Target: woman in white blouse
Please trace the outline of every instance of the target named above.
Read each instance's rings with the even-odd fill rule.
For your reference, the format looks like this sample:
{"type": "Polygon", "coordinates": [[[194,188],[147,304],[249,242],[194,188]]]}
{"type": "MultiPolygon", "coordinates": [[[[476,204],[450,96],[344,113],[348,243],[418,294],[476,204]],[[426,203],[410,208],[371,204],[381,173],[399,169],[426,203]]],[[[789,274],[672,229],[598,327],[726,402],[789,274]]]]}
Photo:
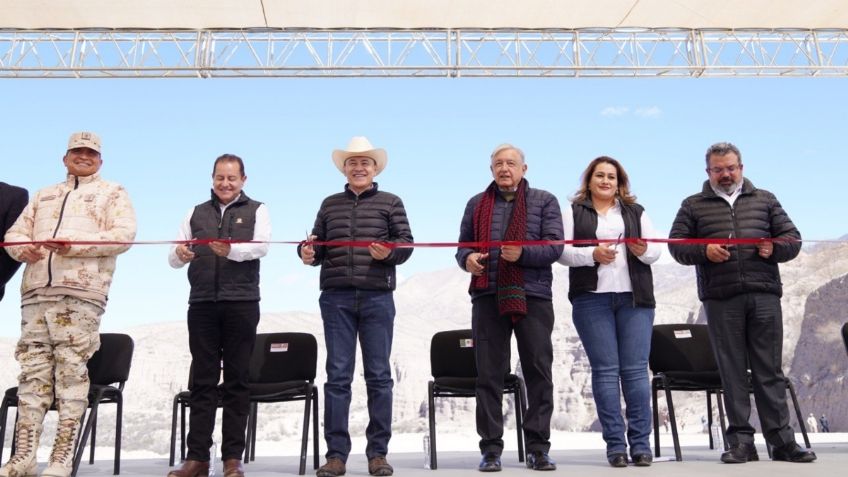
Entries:
{"type": "Polygon", "coordinates": [[[630,192],[628,177],[620,163],[612,158],[603,156],[593,160],[583,173],[580,188],[572,200],[571,214],[564,212],[565,239],[582,241],[565,247],[559,262],[569,267],[569,299],[572,304],[572,318],[591,364],[593,394],[607,449],[607,460],[614,468],[627,466],[628,444],[632,461],[636,466],[650,466],[652,459],[649,437],[652,428],[649,379],[647,371],[655,304],[651,266],[661,255],[660,244],[645,242],[642,238],[656,236],[649,218],[630,192]],[[626,426],[621,411],[620,396],[623,392],[626,405],[626,426]]]}

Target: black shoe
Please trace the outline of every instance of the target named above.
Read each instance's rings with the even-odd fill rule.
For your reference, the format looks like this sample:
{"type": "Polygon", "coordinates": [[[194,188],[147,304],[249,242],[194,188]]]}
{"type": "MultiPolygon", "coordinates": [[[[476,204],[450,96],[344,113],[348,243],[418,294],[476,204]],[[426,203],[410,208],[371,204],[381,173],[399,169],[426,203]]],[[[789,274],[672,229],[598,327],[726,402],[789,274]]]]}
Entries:
{"type": "Polygon", "coordinates": [[[641,467],[646,467],[651,466],[652,462],[652,455],[649,453],[641,453],[633,455],[632,459],[635,465],[641,467]]]}
{"type": "Polygon", "coordinates": [[[535,451],[527,454],[526,466],[534,470],[541,471],[549,471],[556,470],[556,464],[549,456],[547,452],[539,451],[535,451]]]}
{"type": "Polygon", "coordinates": [[[498,472],[502,470],[500,455],[490,452],[483,454],[478,470],[482,472],[498,472]]]}
{"type": "Polygon", "coordinates": [[[725,463],[745,463],[751,461],[758,461],[759,459],[756,449],[753,443],[739,443],[730,447],[730,449],[721,455],[721,461],[725,463]]]}
{"type": "Polygon", "coordinates": [[[772,452],[772,459],[775,461],[783,461],[799,463],[806,463],[811,462],[817,459],[816,454],[811,450],[802,448],[797,443],[793,442],[780,447],[775,447],[772,452]]]}
{"type": "Polygon", "coordinates": [[[619,453],[613,453],[608,455],[607,457],[609,464],[613,467],[627,467],[628,461],[626,453],[621,452],[619,453]]]}

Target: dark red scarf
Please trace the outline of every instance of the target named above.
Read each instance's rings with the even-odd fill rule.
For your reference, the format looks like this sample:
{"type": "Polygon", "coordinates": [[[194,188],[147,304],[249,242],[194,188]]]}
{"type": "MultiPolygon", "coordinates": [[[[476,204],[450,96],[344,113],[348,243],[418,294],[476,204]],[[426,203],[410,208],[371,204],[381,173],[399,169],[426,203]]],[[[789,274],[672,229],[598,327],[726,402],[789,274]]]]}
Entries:
{"type": "MultiPolygon", "coordinates": [[[[497,299],[499,316],[510,316],[514,323],[525,317],[527,313],[526,294],[524,288],[524,280],[521,268],[517,263],[505,261],[499,254],[497,266],[497,299]]],[[[496,197],[498,193],[497,184],[493,180],[474,209],[473,224],[476,241],[483,242],[491,241],[492,218],[496,197]]],[[[522,241],[526,239],[527,223],[526,190],[528,182],[522,178],[515,193],[514,204],[511,217],[502,241],[522,241]]],[[[471,289],[484,289],[488,287],[488,272],[486,269],[481,276],[472,276],[471,289]]],[[[489,249],[479,248],[478,253],[487,253],[489,249]]]]}

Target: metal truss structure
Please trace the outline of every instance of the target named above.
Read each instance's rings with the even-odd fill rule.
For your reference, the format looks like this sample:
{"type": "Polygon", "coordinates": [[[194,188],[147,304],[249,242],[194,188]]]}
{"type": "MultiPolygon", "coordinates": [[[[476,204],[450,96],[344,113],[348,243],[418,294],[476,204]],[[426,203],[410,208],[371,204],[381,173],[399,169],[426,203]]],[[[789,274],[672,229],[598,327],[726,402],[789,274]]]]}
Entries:
{"type": "Polygon", "coordinates": [[[0,30],[0,78],[301,77],[734,77],[848,77],[848,29],[762,29],[758,30],[597,28],[572,30],[462,29],[262,29],[232,30],[0,30]]]}

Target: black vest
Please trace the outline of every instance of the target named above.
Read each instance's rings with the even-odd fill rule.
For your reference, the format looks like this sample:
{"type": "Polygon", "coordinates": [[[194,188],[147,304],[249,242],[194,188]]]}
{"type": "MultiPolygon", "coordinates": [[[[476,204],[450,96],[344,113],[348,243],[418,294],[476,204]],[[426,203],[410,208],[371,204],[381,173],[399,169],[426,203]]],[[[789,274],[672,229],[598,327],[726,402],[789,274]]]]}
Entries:
{"type": "MultiPolygon", "coordinates": [[[[653,292],[653,283],[651,267],[643,263],[625,247],[629,274],[635,306],[650,308],[655,308],[655,300],[653,292]]],[[[592,240],[597,239],[596,233],[598,222],[598,216],[590,200],[572,203],[572,211],[574,219],[574,240],[592,240]]],[[[568,296],[571,301],[579,294],[597,290],[599,264],[595,263],[594,267],[569,267],[569,291],[568,296]]],[[[641,216],[644,208],[637,204],[629,205],[619,202],[625,229],[625,238],[641,238],[641,216]]],[[[594,245],[574,245],[578,247],[596,246],[594,245]]]]}
{"type": "MultiPolygon", "coordinates": [[[[196,256],[189,265],[188,276],[191,287],[189,303],[225,301],[256,301],[260,300],[259,285],[260,262],[258,259],[241,262],[237,262],[215,255],[207,245],[196,245],[193,249],[196,256]]],[[[227,207],[222,216],[217,199],[213,194],[213,199],[196,206],[190,220],[190,226],[193,238],[202,239],[221,238],[226,239],[253,240],[254,234],[256,211],[261,203],[254,201],[242,193],[238,199],[227,207]]]]}

